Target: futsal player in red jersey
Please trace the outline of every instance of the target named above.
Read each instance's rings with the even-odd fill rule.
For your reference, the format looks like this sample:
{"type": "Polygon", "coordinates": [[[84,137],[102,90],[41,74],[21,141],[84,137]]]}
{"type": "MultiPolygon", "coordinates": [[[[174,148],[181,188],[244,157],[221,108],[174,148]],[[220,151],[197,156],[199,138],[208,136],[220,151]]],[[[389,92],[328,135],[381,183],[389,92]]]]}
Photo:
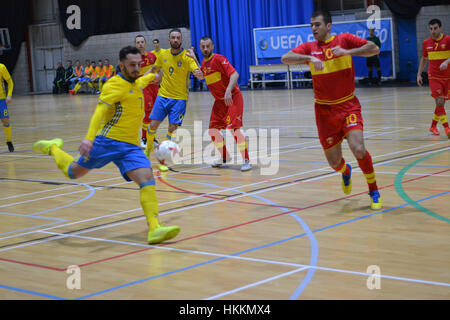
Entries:
{"type": "MultiPolygon", "coordinates": [[[[147,143],[147,127],[150,123],[149,117],[151,112],[158,93],[159,88],[159,84],[149,84],[147,87],[143,88],[144,100],[144,107],[145,115],[143,121],[141,140],[141,147],[146,149],[147,143]]],[[[135,44],[136,48],[140,51],[142,58],[140,75],[142,76],[144,74],[155,64],[157,58],[155,54],[151,52],[146,52],[146,41],[144,35],[139,35],[135,37],[135,44]]]]}
{"type": "MultiPolygon", "coordinates": [[[[243,99],[242,94],[237,84],[239,74],[230,63],[227,58],[222,55],[213,52],[214,46],[212,39],[209,37],[202,37],[200,41],[200,49],[204,58],[201,65],[201,70],[206,83],[215,100],[210,117],[209,134],[215,146],[219,151],[221,155],[221,159],[215,161],[212,166],[218,168],[232,159],[226,149],[225,142],[220,130],[225,129],[230,130],[235,140],[239,150],[244,160],[241,171],[247,171],[252,169],[249,159],[248,149],[245,138],[240,129],[243,125],[243,99]]],[[[189,50],[191,57],[198,62],[193,51],[189,50]]]]}
{"type": "Polygon", "coordinates": [[[423,82],[421,74],[426,66],[428,59],[429,61],[428,74],[429,84],[431,91],[431,95],[435,100],[435,110],[430,130],[435,136],[440,134],[437,128],[438,123],[440,120],[449,139],[450,139],[450,130],[444,105],[446,100],[450,99],[450,36],[442,33],[442,22],[438,19],[432,19],[429,23],[429,28],[431,36],[423,41],[423,46],[422,57],[418,68],[417,81],[418,85],[422,86],[423,82]]]}
{"type": "Polygon", "coordinates": [[[361,113],[361,106],[358,99],[354,94],[355,86],[355,77],[352,56],[370,57],[379,53],[379,47],[372,42],[357,37],[351,34],[345,33],[333,36],[331,34],[332,21],[329,13],[317,11],[311,15],[311,26],[314,38],[318,41],[304,43],[283,55],[282,62],[290,65],[302,63],[309,64],[313,80],[315,99],[315,108],[316,122],[320,140],[326,157],[331,167],[338,172],[342,173],[342,186],[344,193],[351,194],[351,166],[343,159],[341,146],[342,140],[347,139],[348,144],[366,178],[369,188],[369,193],[371,200],[371,209],[377,210],[382,208],[382,202],[377,185],[371,156],[364,146],[363,127],[363,119],[361,113]]]}

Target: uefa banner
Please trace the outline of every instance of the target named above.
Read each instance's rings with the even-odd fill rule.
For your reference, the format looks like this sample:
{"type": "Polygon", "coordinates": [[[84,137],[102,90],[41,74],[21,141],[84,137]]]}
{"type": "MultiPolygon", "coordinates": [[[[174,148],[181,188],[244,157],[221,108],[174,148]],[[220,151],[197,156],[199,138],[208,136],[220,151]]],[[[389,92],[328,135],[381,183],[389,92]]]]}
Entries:
{"type": "MultiPolygon", "coordinates": [[[[280,59],[283,54],[305,42],[310,42],[315,41],[311,29],[311,25],[302,25],[298,26],[292,26],[268,28],[258,28],[254,29],[254,44],[257,64],[272,61],[278,61],[273,63],[281,63],[280,59]]],[[[380,28],[375,30],[375,35],[379,38],[381,43],[380,54],[380,59],[382,63],[382,70],[383,76],[393,76],[392,63],[392,19],[380,19],[380,28]]],[[[369,36],[367,23],[364,19],[360,21],[342,22],[333,23],[331,31],[332,35],[344,33],[350,33],[364,39],[369,36]]],[[[365,72],[364,66],[358,67],[363,64],[361,63],[363,58],[358,57],[354,59],[357,76],[365,72]]]]}

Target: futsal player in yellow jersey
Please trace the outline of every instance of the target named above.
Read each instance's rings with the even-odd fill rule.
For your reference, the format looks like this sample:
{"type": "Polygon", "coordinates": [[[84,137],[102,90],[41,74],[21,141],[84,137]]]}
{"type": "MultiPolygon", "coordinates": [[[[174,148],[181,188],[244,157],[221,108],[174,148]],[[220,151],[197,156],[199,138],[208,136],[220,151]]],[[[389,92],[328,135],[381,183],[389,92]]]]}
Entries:
{"type": "Polygon", "coordinates": [[[154,50],[150,51],[158,58],[160,54],[163,51],[161,51],[159,39],[155,39],[151,42],[153,43],[154,50]]]}
{"type": "MultiPolygon", "coordinates": [[[[197,64],[182,47],[182,35],[180,29],[172,29],[169,33],[169,41],[171,48],[167,50],[162,50],[153,67],[152,72],[162,72],[163,76],[158,93],[157,97],[150,115],[151,122],[147,129],[147,145],[146,154],[149,155],[153,148],[153,142],[158,128],[162,121],[168,116],[169,124],[167,139],[171,140],[177,127],[182,124],[186,110],[186,106],[189,92],[188,87],[188,82],[191,71],[197,78],[201,78],[203,74],[197,64]]],[[[159,170],[164,171],[168,170],[167,166],[161,165],[159,170]]]]}
{"type": "Polygon", "coordinates": [[[11,139],[11,126],[9,120],[9,115],[7,106],[12,100],[13,82],[9,73],[5,65],[0,63],[0,117],[6,137],[6,143],[8,147],[9,152],[13,152],[14,148],[11,139]],[[6,81],[8,85],[8,89],[7,94],[4,89],[4,85],[3,81],[6,81]]]}
{"type": "Polygon", "coordinates": [[[158,223],[158,203],[155,188],[155,182],[149,160],[139,145],[139,132],[142,119],[144,113],[142,88],[152,82],[159,82],[161,75],[149,73],[141,77],[139,75],[141,64],[141,55],[137,48],[129,46],[122,49],[119,54],[121,72],[107,81],[103,87],[95,112],[91,120],[88,132],[79,149],[81,156],[76,163],[72,156],[61,150],[63,143],[62,139],[40,140],[33,145],[33,151],[40,152],[53,156],[58,167],[67,177],[74,179],[82,177],[92,169],[102,167],[113,161],[118,167],[123,177],[128,181],[135,181],[140,187],[140,202],[148,222],[149,230],[147,240],[149,244],[156,244],[175,237],[181,229],[177,226],[164,227],[158,223]]]}

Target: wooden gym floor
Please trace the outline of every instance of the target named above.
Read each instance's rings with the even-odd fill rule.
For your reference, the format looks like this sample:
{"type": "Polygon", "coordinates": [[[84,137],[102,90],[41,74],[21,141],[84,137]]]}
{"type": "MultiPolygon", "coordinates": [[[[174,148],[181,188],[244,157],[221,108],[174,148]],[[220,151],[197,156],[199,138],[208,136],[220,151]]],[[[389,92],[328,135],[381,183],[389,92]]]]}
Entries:
{"type": "MultiPolygon", "coordinates": [[[[312,89],[244,91],[245,110],[244,129],[266,130],[279,129],[279,146],[267,154],[280,166],[274,175],[262,175],[262,169],[269,166],[257,160],[258,152],[250,149],[255,168],[242,174],[239,163],[215,170],[205,163],[175,165],[168,174],[161,175],[154,164],[161,221],[167,225],[175,224],[181,227],[181,233],[171,242],[156,246],[146,245],[147,226],[139,202],[138,186],[122,179],[117,168],[111,164],[78,180],[67,180],[57,169],[51,157],[33,153],[31,147],[36,140],[59,137],[65,140],[64,149],[76,156],[79,143],[85,134],[98,96],[85,94],[73,97],[62,95],[15,96],[9,107],[16,151],[10,154],[3,143],[0,148],[0,300],[17,299],[344,299],[450,299],[450,142],[440,125],[441,136],[432,136],[428,131],[435,106],[427,87],[381,88],[358,88],[356,93],[362,104],[365,123],[365,143],[374,160],[377,180],[384,203],[382,211],[370,211],[366,182],[345,141],[343,145],[344,157],[354,165],[352,194],[347,196],[341,191],[340,178],[328,166],[319,143],[314,118],[312,89]],[[72,276],[79,276],[81,289],[69,286],[77,283],[72,276]],[[69,266],[77,266],[74,273],[67,272],[69,266]]],[[[207,128],[212,102],[210,92],[192,92],[183,128],[193,131],[195,121],[202,121],[203,131],[207,128]]],[[[161,138],[166,134],[167,121],[157,133],[161,138]]]]}

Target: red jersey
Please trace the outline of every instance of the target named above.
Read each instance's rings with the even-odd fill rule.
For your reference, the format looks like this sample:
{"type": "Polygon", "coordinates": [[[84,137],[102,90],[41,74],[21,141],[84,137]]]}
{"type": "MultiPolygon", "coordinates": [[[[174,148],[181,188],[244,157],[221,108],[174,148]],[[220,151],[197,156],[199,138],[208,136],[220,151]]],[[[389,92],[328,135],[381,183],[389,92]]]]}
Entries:
{"type": "Polygon", "coordinates": [[[321,71],[317,71],[312,63],[306,63],[309,64],[313,80],[313,85],[316,102],[320,104],[335,105],[347,101],[354,98],[355,82],[355,75],[352,56],[335,56],[331,50],[334,47],[339,46],[344,49],[349,49],[358,48],[366,44],[367,40],[359,38],[349,33],[344,33],[339,35],[333,36],[325,42],[310,42],[304,43],[292,50],[295,53],[313,56],[323,61],[324,67],[321,71]]]}
{"type": "Polygon", "coordinates": [[[450,36],[442,34],[436,41],[432,38],[424,39],[422,48],[423,50],[422,56],[425,58],[428,58],[429,62],[428,73],[430,79],[450,79],[450,67],[447,67],[447,69],[441,71],[440,66],[446,59],[450,58],[450,36]]]}
{"type": "MultiPolygon", "coordinates": [[[[224,100],[225,93],[230,81],[230,76],[236,71],[227,59],[227,58],[219,54],[212,54],[209,58],[202,61],[201,69],[205,78],[206,83],[211,93],[216,100],[224,100]]],[[[232,89],[232,96],[241,91],[237,85],[232,89]]]]}
{"type": "Polygon", "coordinates": [[[147,52],[143,55],[140,56],[142,56],[141,67],[140,75],[142,75],[144,74],[155,64],[156,58],[155,54],[151,52],[147,52]]]}

